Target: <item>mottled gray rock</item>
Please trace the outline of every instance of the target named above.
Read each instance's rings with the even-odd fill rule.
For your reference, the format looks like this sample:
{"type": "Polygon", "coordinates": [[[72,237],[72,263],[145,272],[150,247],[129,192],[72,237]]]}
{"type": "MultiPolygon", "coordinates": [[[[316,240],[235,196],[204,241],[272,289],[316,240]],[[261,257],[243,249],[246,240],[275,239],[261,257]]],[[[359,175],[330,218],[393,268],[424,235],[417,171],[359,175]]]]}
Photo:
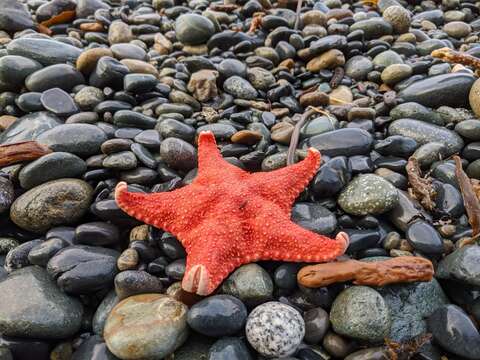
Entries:
{"type": "Polygon", "coordinates": [[[447,256],[439,263],[436,274],[437,277],[443,279],[448,279],[458,281],[462,283],[476,286],[480,286],[480,246],[470,245],[472,246],[465,246],[455,251],[447,256]]]}

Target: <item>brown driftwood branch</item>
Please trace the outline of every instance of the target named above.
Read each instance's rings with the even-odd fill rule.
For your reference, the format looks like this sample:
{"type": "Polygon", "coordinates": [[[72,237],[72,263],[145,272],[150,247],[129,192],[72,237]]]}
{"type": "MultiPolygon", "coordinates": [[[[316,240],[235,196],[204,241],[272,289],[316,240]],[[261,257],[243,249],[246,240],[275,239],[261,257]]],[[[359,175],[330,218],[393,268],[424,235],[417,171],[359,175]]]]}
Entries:
{"type": "Polygon", "coordinates": [[[442,60],[450,63],[466,65],[467,66],[471,66],[476,69],[480,69],[480,60],[476,57],[463,52],[456,51],[449,48],[445,47],[432,51],[431,56],[442,60]]]}
{"type": "Polygon", "coordinates": [[[51,150],[46,146],[38,143],[34,141],[24,141],[26,142],[21,142],[10,144],[0,146],[0,167],[12,165],[18,163],[25,161],[34,160],[38,158],[51,152],[51,150]]]}
{"type": "Polygon", "coordinates": [[[409,256],[397,257],[383,261],[369,262],[365,262],[354,260],[327,263],[307,266],[301,269],[297,276],[298,281],[301,285],[314,288],[327,286],[333,283],[351,281],[356,285],[383,286],[388,284],[419,281],[429,281],[432,279],[434,272],[432,263],[427,259],[419,257],[409,256]]]}
{"type": "Polygon", "coordinates": [[[434,199],[436,194],[432,186],[432,182],[430,178],[422,178],[421,171],[417,159],[412,156],[408,160],[406,168],[407,173],[409,182],[411,186],[410,190],[411,194],[415,198],[420,201],[424,208],[430,211],[435,207],[434,199]]]}
{"type": "MultiPolygon", "coordinates": [[[[456,177],[459,184],[462,195],[464,202],[464,206],[468,216],[469,222],[472,228],[472,235],[471,242],[473,243],[477,237],[480,233],[480,203],[475,191],[474,187],[470,179],[463,170],[461,160],[456,154],[453,158],[455,162],[456,169],[455,170],[456,177]]],[[[467,242],[462,245],[469,244],[467,242]]]]}

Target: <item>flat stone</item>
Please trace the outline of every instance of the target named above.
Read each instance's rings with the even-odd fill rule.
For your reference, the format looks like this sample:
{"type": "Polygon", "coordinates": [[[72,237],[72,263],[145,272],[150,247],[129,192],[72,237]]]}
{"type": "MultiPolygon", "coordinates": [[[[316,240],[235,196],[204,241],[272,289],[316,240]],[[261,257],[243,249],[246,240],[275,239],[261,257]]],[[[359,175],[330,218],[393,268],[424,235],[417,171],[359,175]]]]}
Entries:
{"type": "Polygon", "coordinates": [[[0,28],[5,31],[12,33],[23,30],[33,28],[34,24],[31,15],[27,10],[25,5],[16,0],[4,0],[0,9],[0,28]]]}
{"type": "Polygon", "coordinates": [[[104,337],[109,350],[118,357],[124,359],[135,359],[144,358],[161,359],[168,356],[184,343],[188,336],[187,315],[188,307],[168,296],[160,294],[143,294],[133,296],[123,300],[114,307],[107,320],[104,331],[104,337]]]}
{"type": "Polygon", "coordinates": [[[0,282],[0,290],[3,294],[0,298],[0,330],[3,335],[47,339],[60,339],[72,336],[80,330],[83,312],[83,308],[80,302],[62,292],[50,278],[44,269],[36,266],[30,266],[13,272],[5,279],[0,282]]]}
{"type": "Polygon", "coordinates": [[[62,121],[55,115],[49,112],[35,112],[37,113],[28,114],[18,119],[5,131],[0,136],[0,144],[9,144],[24,141],[35,140],[39,135],[48,130],[62,124],[62,121]]]}
{"type": "Polygon", "coordinates": [[[41,92],[49,89],[58,88],[69,92],[75,86],[85,83],[85,79],[81,73],[77,69],[70,65],[66,64],[54,64],[56,65],[51,65],[37,71],[28,76],[25,81],[25,85],[30,91],[41,92]]]}
{"type": "Polygon", "coordinates": [[[11,41],[7,46],[7,51],[9,55],[18,55],[35,60],[44,65],[62,64],[69,63],[74,63],[81,54],[82,50],[71,45],[58,41],[47,39],[31,38],[24,37],[11,41]]]}
{"type": "Polygon", "coordinates": [[[468,104],[469,93],[475,80],[473,76],[463,73],[451,73],[427,78],[413,83],[398,93],[398,97],[402,98],[406,102],[417,102],[425,106],[434,107],[444,106],[461,107],[466,107],[468,104]]]}
{"type": "Polygon", "coordinates": [[[380,342],[389,335],[391,324],[391,317],[389,308],[380,294],[373,289],[365,286],[353,286],[339,293],[333,304],[330,314],[330,320],[336,333],[357,339],[372,342],[380,342]]]}
{"type": "Polygon", "coordinates": [[[92,188],[85,181],[74,179],[61,179],[45,183],[30,190],[18,197],[12,205],[10,212],[10,217],[17,225],[26,230],[39,233],[44,232],[55,225],[74,223],[80,219],[85,213],[90,205],[93,192],[92,188]]]}
{"type": "Polygon", "coordinates": [[[43,183],[53,180],[64,178],[74,178],[79,176],[86,172],[87,168],[85,161],[73,154],[62,152],[57,152],[45,155],[31,162],[23,167],[20,171],[18,178],[21,186],[25,189],[30,189],[43,183]]]}
{"type": "Polygon", "coordinates": [[[41,102],[44,107],[48,110],[59,116],[68,116],[79,111],[79,109],[70,95],[61,89],[57,88],[53,88],[44,92],[41,97],[41,102]]]}
{"type": "Polygon", "coordinates": [[[314,147],[321,152],[321,154],[332,157],[337,156],[348,156],[368,154],[373,144],[373,138],[367,131],[360,129],[346,128],[327,132],[313,136],[305,140],[301,144],[302,149],[307,149],[310,147],[314,147]]]}

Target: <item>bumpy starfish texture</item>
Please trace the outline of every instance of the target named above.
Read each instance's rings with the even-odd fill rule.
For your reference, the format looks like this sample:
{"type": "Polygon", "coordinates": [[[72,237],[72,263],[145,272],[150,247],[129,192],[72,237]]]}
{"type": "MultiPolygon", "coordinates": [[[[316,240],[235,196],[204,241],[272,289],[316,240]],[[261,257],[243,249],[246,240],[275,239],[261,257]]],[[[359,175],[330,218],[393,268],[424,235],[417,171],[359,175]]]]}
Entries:
{"type": "Polygon", "coordinates": [[[320,163],[320,153],[315,149],[309,149],[307,157],[299,163],[271,172],[249,173],[225,161],[217,148],[214,136],[211,132],[202,132],[198,139],[198,175],[190,185],[170,192],[144,194],[128,192],[126,183],[122,182],[117,185],[115,195],[118,206],[128,214],[144,222],[174,234],[182,243],[187,253],[186,271],[182,283],[182,288],[189,292],[205,295],[211,294],[235,268],[243,264],[260,260],[279,260],[295,262],[328,262],[343,254],[348,246],[348,235],[342,232],[333,239],[311,232],[292,222],[290,218],[291,208],[295,199],[313,177],[320,163]]]}

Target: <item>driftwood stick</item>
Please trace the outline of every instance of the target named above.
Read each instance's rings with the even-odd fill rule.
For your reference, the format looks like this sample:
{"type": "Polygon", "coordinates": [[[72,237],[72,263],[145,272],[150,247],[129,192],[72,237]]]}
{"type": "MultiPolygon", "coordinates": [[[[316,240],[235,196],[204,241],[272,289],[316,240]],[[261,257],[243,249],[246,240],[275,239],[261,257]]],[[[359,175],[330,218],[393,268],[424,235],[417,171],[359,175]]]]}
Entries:
{"type": "Polygon", "coordinates": [[[46,146],[38,143],[34,141],[24,141],[26,142],[21,142],[10,144],[0,146],[0,167],[12,165],[18,163],[25,161],[34,160],[38,158],[51,152],[51,150],[46,146]]]}
{"type": "Polygon", "coordinates": [[[430,281],[434,273],[432,262],[424,258],[411,256],[404,257],[398,257],[383,261],[371,262],[365,262],[354,260],[341,261],[314,265],[307,266],[301,269],[297,276],[298,281],[301,285],[314,288],[327,286],[331,284],[339,282],[352,281],[355,285],[383,286],[388,284],[419,281],[430,281]]]}

